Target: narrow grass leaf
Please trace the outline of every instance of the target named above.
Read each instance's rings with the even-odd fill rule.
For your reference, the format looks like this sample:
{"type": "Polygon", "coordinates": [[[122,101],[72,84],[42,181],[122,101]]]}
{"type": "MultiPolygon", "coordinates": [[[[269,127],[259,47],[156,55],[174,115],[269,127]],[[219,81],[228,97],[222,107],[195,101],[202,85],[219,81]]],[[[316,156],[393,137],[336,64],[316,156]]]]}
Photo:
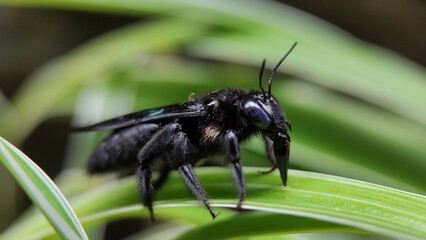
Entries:
{"type": "Polygon", "coordinates": [[[222,221],[216,221],[208,225],[201,226],[193,229],[179,236],[177,239],[227,239],[239,237],[251,237],[265,235],[274,235],[293,234],[311,232],[363,232],[363,231],[350,227],[338,224],[318,220],[314,219],[282,214],[277,214],[261,212],[250,212],[245,214],[240,214],[222,221]]]}
{"type": "MultiPolygon", "coordinates": [[[[244,205],[244,209],[281,214],[287,214],[315,219],[378,234],[411,239],[423,239],[426,235],[426,197],[364,182],[327,175],[290,170],[288,187],[283,187],[277,172],[268,175],[258,174],[258,168],[245,167],[245,173],[247,184],[247,198],[244,205]]],[[[105,219],[99,218],[95,221],[107,221],[113,215],[107,211],[125,207],[131,207],[139,203],[137,191],[133,176],[94,190],[77,197],[71,201],[75,210],[82,218],[90,216],[100,216],[104,214],[105,219]]],[[[178,175],[174,173],[164,187],[158,190],[156,197],[156,207],[157,217],[161,218],[167,216],[162,214],[162,206],[175,205],[163,213],[174,217],[166,218],[186,221],[186,216],[201,215],[207,220],[211,219],[206,210],[201,207],[185,210],[186,214],[178,208],[190,205],[199,206],[191,197],[178,175]]],[[[210,197],[212,205],[216,208],[221,207],[235,208],[237,202],[237,198],[230,173],[225,168],[198,168],[197,174],[210,197]]],[[[35,217],[32,222],[27,222],[25,226],[38,226],[34,231],[21,235],[12,235],[23,237],[42,231],[46,226],[35,217]]],[[[124,218],[137,216],[137,212],[127,211],[118,211],[117,214],[124,218]]],[[[305,227],[307,232],[315,232],[319,229],[312,225],[310,231],[308,223],[305,227]]],[[[25,231],[24,225],[15,227],[25,231]]],[[[285,224],[283,224],[283,232],[285,232],[285,224]]],[[[142,215],[147,216],[146,209],[144,213],[142,215]]],[[[221,221],[219,216],[215,221],[221,221]]],[[[264,232],[259,228],[259,234],[264,232]]],[[[134,211],[141,211],[137,207],[134,211]]]]}
{"type": "MultiPolygon", "coordinates": [[[[244,206],[248,209],[296,215],[322,220],[353,227],[380,234],[404,238],[421,239],[426,236],[426,197],[364,182],[327,175],[298,171],[291,171],[287,188],[283,187],[279,180],[278,173],[266,175],[259,174],[255,168],[244,168],[247,181],[247,199],[244,206]]],[[[223,169],[211,169],[205,168],[197,172],[203,185],[212,198],[217,199],[213,202],[230,206],[235,206],[235,193],[228,173],[223,173],[223,169]]],[[[169,181],[165,191],[159,191],[158,199],[183,198],[185,194],[184,187],[177,181],[169,181]]]]}
{"type": "Polygon", "coordinates": [[[88,239],[83,228],[69,204],[53,182],[40,168],[19,150],[4,139],[5,138],[0,137],[0,159],[13,175],[28,195],[39,208],[59,235],[64,239],[88,239]]]}

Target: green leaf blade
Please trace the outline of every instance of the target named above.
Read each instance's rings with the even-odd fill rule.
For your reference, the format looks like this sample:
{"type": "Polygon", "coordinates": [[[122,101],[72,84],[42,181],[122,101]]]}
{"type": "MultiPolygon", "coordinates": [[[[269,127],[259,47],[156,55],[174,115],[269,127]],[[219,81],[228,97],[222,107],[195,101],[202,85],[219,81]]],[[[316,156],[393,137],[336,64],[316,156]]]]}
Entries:
{"type": "MultiPolygon", "coordinates": [[[[277,172],[266,175],[258,173],[258,168],[247,167],[244,169],[247,182],[247,198],[242,209],[249,209],[259,212],[269,212],[275,214],[286,214],[303,217],[330,223],[329,228],[334,224],[346,226],[345,231],[351,228],[355,231],[368,232],[395,237],[413,239],[423,239],[426,235],[426,197],[402,191],[360,181],[316,173],[290,170],[289,175],[288,187],[283,187],[277,172]]],[[[137,190],[133,176],[77,196],[71,201],[75,210],[82,218],[99,223],[111,219],[137,217],[142,209],[133,207],[139,203],[137,190]],[[126,208],[131,211],[120,211],[117,217],[105,217],[118,208],[126,208]]],[[[174,172],[162,188],[158,190],[156,197],[156,218],[192,222],[195,216],[203,215],[206,219],[211,219],[207,211],[192,199],[178,175],[174,172]],[[198,207],[182,211],[182,208],[193,205],[198,207]]],[[[230,173],[224,168],[197,168],[197,175],[208,193],[212,204],[216,208],[224,207],[233,209],[238,201],[230,173]]],[[[37,232],[43,229],[42,223],[35,218],[31,221],[27,221],[24,226],[33,226],[37,232]]],[[[319,229],[310,228],[308,223],[305,227],[306,232],[315,232],[319,229]]],[[[139,217],[147,217],[147,210],[143,209],[139,217]]],[[[215,221],[222,221],[230,218],[219,216],[215,221]]],[[[291,231],[282,223],[282,229],[277,231],[291,231]]],[[[241,230],[240,234],[245,235],[241,230]]]]}
{"type": "Polygon", "coordinates": [[[24,190],[43,213],[60,236],[64,238],[75,239],[88,239],[85,232],[69,204],[56,186],[44,172],[26,156],[20,151],[0,136],[0,158],[2,162],[9,170],[13,174],[24,190]]]}
{"type": "Polygon", "coordinates": [[[240,214],[222,221],[216,221],[208,225],[201,226],[193,229],[181,235],[178,239],[227,239],[237,237],[249,237],[265,235],[277,235],[313,232],[362,232],[364,231],[338,224],[312,219],[289,215],[258,212],[251,212],[253,213],[240,214]]]}
{"type": "MultiPolygon", "coordinates": [[[[422,239],[426,234],[426,197],[364,182],[332,176],[292,170],[289,178],[288,187],[284,187],[280,184],[278,173],[266,175],[259,174],[255,168],[244,168],[247,182],[247,198],[243,208],[254,210],[288,214],[312,218],[353,227],[380,234],[413,239],[422,239]]],[[[223,173],[218,169],[205,169],[197,172],[203,185],[211,196],[216,199],[214,203],[229,206],[236,203],[232,182],[227,181],[227,173],[223,173]]],[[[184,189],[179,189],[178,182],[171,185],[165,186],[168,194],[164,195],[164,191],[159,191],[158,198],[164,199],[173,198],[181,199],[184,189]]]]}

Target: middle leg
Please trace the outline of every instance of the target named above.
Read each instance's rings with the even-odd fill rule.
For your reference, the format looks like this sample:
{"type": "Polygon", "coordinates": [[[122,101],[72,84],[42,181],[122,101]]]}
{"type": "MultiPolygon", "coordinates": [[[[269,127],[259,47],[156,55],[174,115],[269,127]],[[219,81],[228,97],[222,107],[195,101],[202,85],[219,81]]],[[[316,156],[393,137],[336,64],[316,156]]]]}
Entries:
{"type": "Polygon", "coordinates": [[[231,167],[233,174],[234,181],[240,196],[239,202],[238,203],[237,208],[241,208],[243,202],[246,196],[246,191],[245,180],[244,176],[240,162],[240,149],[238,139],[234,131],[228,130],[226,133],[223,143],[227,152],[227,157],[231,167]]]}
{"type": "Polygon", "coordinates": [[[179,132],[175,134],[172,140],[172,153],[173,160],[177,168],[180,175],[188,188],[197,200],[203,204],[209,211],[213,219],[219,215],[215,214],[209,203],[206,193],[201,184],[197,178],[195,172],[192,167],[189,160],[190,159],[191,147],[190,141],[184,132],[179,132]]]}

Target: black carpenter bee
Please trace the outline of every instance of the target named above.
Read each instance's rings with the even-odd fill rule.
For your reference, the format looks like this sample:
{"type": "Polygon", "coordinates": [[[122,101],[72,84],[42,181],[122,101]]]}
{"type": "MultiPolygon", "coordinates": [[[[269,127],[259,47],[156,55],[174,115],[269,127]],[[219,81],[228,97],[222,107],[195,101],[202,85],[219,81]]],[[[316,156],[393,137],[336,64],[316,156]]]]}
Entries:
{"type": "Polygon", "coordinates": [[[269,78],[267,93],[262,86],[262,77],[266,60],[263,60],[259,77],[259,85],[260,91],[247,91],[233,88],[213,92],[185,103],[177,104],[136,112],[88,126],[74,129],[80,131],[113,130],[111,134],[102,142],[91,156],[88,162],[88,172],[92,174],[103,173],[126,168],[137,162],[139,163],[136,173],[143,205],[149,209],[152,219],[154,219],[153,208],[153,201],[154,187],[158,187],[163,184],[171,170],[177,170],[184,182],[195,198],[207,208],[213,218],[217,217],[209,203],[205,191],[197,178],[192,166],[205,157],[222,153],[228,161],[232,170],[235,184],[239,194],[239,201],[236,208],[240,208],[246,196],[246,191],[244,175],[240,163],[240,143],[257,134],[261,135],[264,139],[269,159],[273,165],[269,173],[278,167],[284,185],[286,185],[289,158],[290,138],[287,131],[291,129],[291,125],[286,119],[278,102],[271,94],[271,84],[276,70],[297,44],[296,42],[275,66],[269,78]],[[159,177],[155,183],[151,183],[153,163],[157,158],[164,161],[159,177]]]}

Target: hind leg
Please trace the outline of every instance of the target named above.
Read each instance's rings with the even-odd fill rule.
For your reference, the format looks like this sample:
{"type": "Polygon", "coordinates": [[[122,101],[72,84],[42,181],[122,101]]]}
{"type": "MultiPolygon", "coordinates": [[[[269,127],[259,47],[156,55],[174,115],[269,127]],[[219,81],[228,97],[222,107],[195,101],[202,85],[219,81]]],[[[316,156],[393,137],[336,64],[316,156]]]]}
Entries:
{"type": "MultiPolygon", "coordinates": [[[[152,168],[153,160],[157,158],[165,151],[170,147],[171,139],[176,132],[180,130],[180,125],[173,123],[164,126],[155,133],[151,138],[142,148],[137,155],[138,160],[140,165],[136,173],[136,175],[139,185],[142,204],[150,210],[151,219],[154,220],[153,205],[153,201],[154,189],[151,178],[152,178],[152,168]]],[[[167,175],[163,175],[159,180],[161,185],[161,181],[164,181],[167,175]],[[162,177],[164,180],[161,180],[162,177]]]]}
{"type": "Polygon", "coordinates": [[[181,126],[177,123],[171,123],[158,130],[145,145],[138,154],[138,158],[140,166],[137,172],[137,176],[140,188],[142,202],[149,210],[151,214],[151,218],[154,219],[153,206],[153,186],[151,182],[151,175],[152,161],[160,156],[165,151],[171,148],[172,152],[172,162],[178,169],[180,175],[189,189],[198,201],[202,203],[209,211],[214,219],[217,215],[213,211],[208,201],[207,196],[196,175],[190,163],[190,159],[191,145],[189,140],[185,133],[181,131],[181,126]]]}

